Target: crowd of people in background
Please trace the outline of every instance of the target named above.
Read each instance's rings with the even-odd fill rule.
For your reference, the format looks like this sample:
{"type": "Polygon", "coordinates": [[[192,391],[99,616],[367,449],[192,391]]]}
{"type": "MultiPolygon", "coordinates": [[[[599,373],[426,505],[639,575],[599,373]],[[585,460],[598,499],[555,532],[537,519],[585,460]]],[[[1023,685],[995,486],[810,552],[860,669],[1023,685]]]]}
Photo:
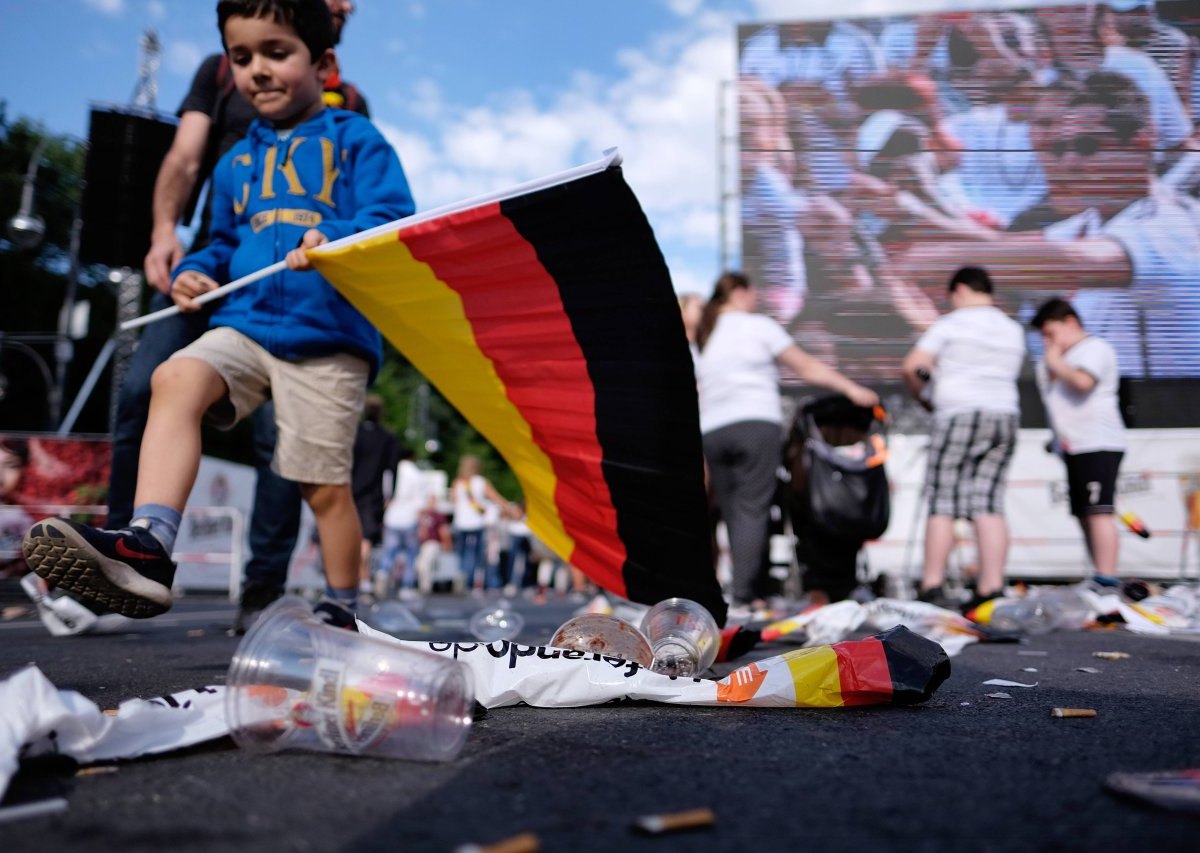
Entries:
{"type": "Polygon", "coordinates": [[[971,263],[984,266],[1005,282],[999,306],[1025,322],[1044,298],[1065,293],[1087,326],[1114,344],[1123,377],[1200,376],[1200,297],[1193,283],[1200,260],[1200,21],[1194,3],[1105,0],[1021,11],[949,12],[917,16],[778,24],[743,29],[739,74],[745,272],[762,285],[764,310],[824,361],[856,375],[887,379],[913,339],[935,322],[945,272],[971,263]]]}
{"type": "MultiPolygon", "coordinates": [[[[439,591],[517,595],[543,600],[552,592],[581,596],[594,589],[585,576],[549,551],[530,531],[523,503],[505,499],[483,473],[483,460],[475,454],[461,455],[455,476],[447,483],[447,473],[414,463],[412,451],[401,447],[395,467],[379,479],[379,488],[387,497],[380,515],[381,539],[365,552],[370,573],[360,585],[360,596],[373,600],[392,596],[410,599],[439,591]]],[[[360,512],[374,513],[372,506],[360,506],[360,512]]]]}

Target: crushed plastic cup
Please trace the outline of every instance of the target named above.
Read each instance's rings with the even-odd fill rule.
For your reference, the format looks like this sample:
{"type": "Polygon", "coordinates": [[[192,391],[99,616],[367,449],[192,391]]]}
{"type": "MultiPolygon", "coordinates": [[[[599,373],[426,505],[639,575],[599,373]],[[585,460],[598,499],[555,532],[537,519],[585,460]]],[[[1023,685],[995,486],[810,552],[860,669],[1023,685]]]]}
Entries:
{"type": "Polygon", "coordinates": [[[448,761],[460,752],[470,727],[475,699],[468,669],[452,660],[332,626],[317,619],[301,599],[287,596],[266,609],[241,641],[228,671],[225,711],[234,741],[242,748],[258,753],[294,749],[428,761],[448,761]]]}
{"type": "Polygon", "coordinates": [[[570,619],[559,627],[549,643],[551,647],[599,654],[637,662],[649,669],[653,660],[653,655],[649,642],[639,629],[625,621],[610,615],[598,614],[581,614],[570,619]]]}
{"type": "Polygon", "coordinates": [[[653,657],[651,669],[662,674],[684,677],[696,676],[708,669],[714,663],[720,644],[720,630],[715,620],[706,608],[694,601],[683,598],[670,598],[656,604],[645,615],[640,628],[651,645],[653,657]]]}
{"type": "Polygon", "coordinates": [[[421,632],[422,626],[420,620],[414,615],[410,609],[400,602],[392,600],[383,600],[372,604],[368,610],[363,620],[372,627],[390,635],[412,634],[421,632]]]}
{"type": "Polygon", "coordinates": [[[475,613],[469,621],[469,627],[473,636],[482,642],[488,643],[514,639],[523,629],[525,621],[521,614],[501,601],[494,606],[482,609],[475,613]]]}

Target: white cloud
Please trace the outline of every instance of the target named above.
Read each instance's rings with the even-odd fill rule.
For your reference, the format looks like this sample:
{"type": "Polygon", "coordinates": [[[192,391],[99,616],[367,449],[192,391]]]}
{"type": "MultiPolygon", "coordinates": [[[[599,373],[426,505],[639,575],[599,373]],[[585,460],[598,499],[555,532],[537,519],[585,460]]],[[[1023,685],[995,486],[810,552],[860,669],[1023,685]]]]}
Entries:
{"type": "Polygon", "coordinates": [[[105,15],[112,16],[118,16],[124,13],[125,9],[125,4],[124,0],[83,0],[84,4],[90,8],[105,15]]]}
{"type": "MultiPolygon", "coordinates": [[[[733,77],[735,59],[734,18],[705,12],[682,21],[679,29],[662,35],[643,48],[626,50],[617,57],[622,74],[615,82],[580,72],[548,103],[539,103],[531,93],[515,89],[471,107],[447,103],[436,83],[421,79],[395,100],[438,129],[428,136],[382,123],[384,131],[400,153],[420,207],[426,208],[493,191],[597,158],[604,149],[616,145],[623,151],[625,175],[646,211],[670,265],[677,288],[707,292],[717,270],[720,207],[717,180],[717,104],[721,82],[733,77]]],[[[689,0],[670,0],[673,10],[691,6],[689,0]]]]}
{"type": "Polygon", "coordinates": [[[201,62],[209,53],[211,49],[193,42],[178,40],[171,40],[165,45],[164,58],[164,65],[169,72],[183,76],[192,77],[201,62]]]}
{"type": "Polygon", "coordinates": [[[165,20],[167,14],[165,5],[163,0],[148,0],[146,7],[148,16],[150,20],[157,21],[165,20]]]}
{"type": "Polygon", "coordinates": [[[703,0],[665,0],[666,5],[673,13],[682,17],[688,17],[696,13],[701,6],[703,0]]]}

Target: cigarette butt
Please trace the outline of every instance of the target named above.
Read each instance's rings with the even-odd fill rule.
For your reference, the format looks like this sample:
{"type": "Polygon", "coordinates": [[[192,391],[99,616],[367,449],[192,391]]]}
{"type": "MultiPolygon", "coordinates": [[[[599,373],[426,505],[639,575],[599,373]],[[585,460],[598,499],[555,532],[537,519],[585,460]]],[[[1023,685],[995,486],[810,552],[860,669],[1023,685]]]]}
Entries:
{"type": "Polygon", "coordinates": [[[25,804],[0,808],[0,823],[42,816],[67,810],[68,806],[67,800],[63,798],[53,798],[25,804]]]}
{"type": "Polygon", "coordinates": [[[1097,716],[1097,711],[1093,709],[1075,708],[1053,708],[1051,711],[1051,716],[1057,718],[1089,718],[1097,716]]]}
{"type": "Polygon", "coordinates": [[[710,808],[699,808],[691,810],[666,814],[651,815],[640,817],[635,821],[635,828],[647,833],[654,834],[710,826],[715,822],[715,815],[710,808]]]}
{"type": "Polygon", "coordinates": [[[190,638],[196,638],[204,636],[206,632],[204,629],[191,629],[187,631],[187,636],[190,638]]]}
{"type": "Polygon", "coordinates": [[[1128,653],[1117,651],[1098,651],[1093,653],[1093,657],[1094,657],[1106,660],[1114,660],[1127,659],[1132,656],[1128,653]]]}
{"type": "Polygon", "coordinates": [[[118,772],[118,767],[114,765],[101,765],[82,768],[75,773],[76,777],[85,777],[110,774],[118,772]]]}
{"type": "Polygon", "coordinates": [[[455,853],[535,853],[540,850],[540,842],[538,836],[530,831],[506,838],[489,845],[469,844],[462,845],[455,849],[455,853]]]}

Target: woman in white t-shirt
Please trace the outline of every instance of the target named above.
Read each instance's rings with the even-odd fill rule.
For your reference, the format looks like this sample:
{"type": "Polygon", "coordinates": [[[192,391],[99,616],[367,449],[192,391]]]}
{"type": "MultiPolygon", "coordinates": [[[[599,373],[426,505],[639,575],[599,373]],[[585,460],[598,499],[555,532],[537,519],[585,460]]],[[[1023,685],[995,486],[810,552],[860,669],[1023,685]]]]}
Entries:
{"type": "Polygon", "coordinates": [[[451,485],[451,500],[453,507],[452,531],[465,586],[468,590],[474,589],[476,570],[487,568],[487,529],[490,520],[499,517],[498,507],[504,507],[510,518],[517,509],[503,498],[482,474],[482,461],[476,456],[468,454],[461,457],[457,474],[451,485]]]}
{"type": "Polygon", "coordinates": [[[697,334],[700,355],[697,365],[701,429],[711,488],[728,531],[733,569],[733,601],[735,608],[761,604],[761,583],[767,550],[769,509],[776,485],[776,471],[780,463],[783,419],[779,388],[779,366],[786,366],[806,383],[840,392],[862,407],[878,405],[879,396],[800,349],[784,329],[770,317],[755,313],[758,295],[746,276],[728,271],[719,278],[704,311],[697,334]]]}

